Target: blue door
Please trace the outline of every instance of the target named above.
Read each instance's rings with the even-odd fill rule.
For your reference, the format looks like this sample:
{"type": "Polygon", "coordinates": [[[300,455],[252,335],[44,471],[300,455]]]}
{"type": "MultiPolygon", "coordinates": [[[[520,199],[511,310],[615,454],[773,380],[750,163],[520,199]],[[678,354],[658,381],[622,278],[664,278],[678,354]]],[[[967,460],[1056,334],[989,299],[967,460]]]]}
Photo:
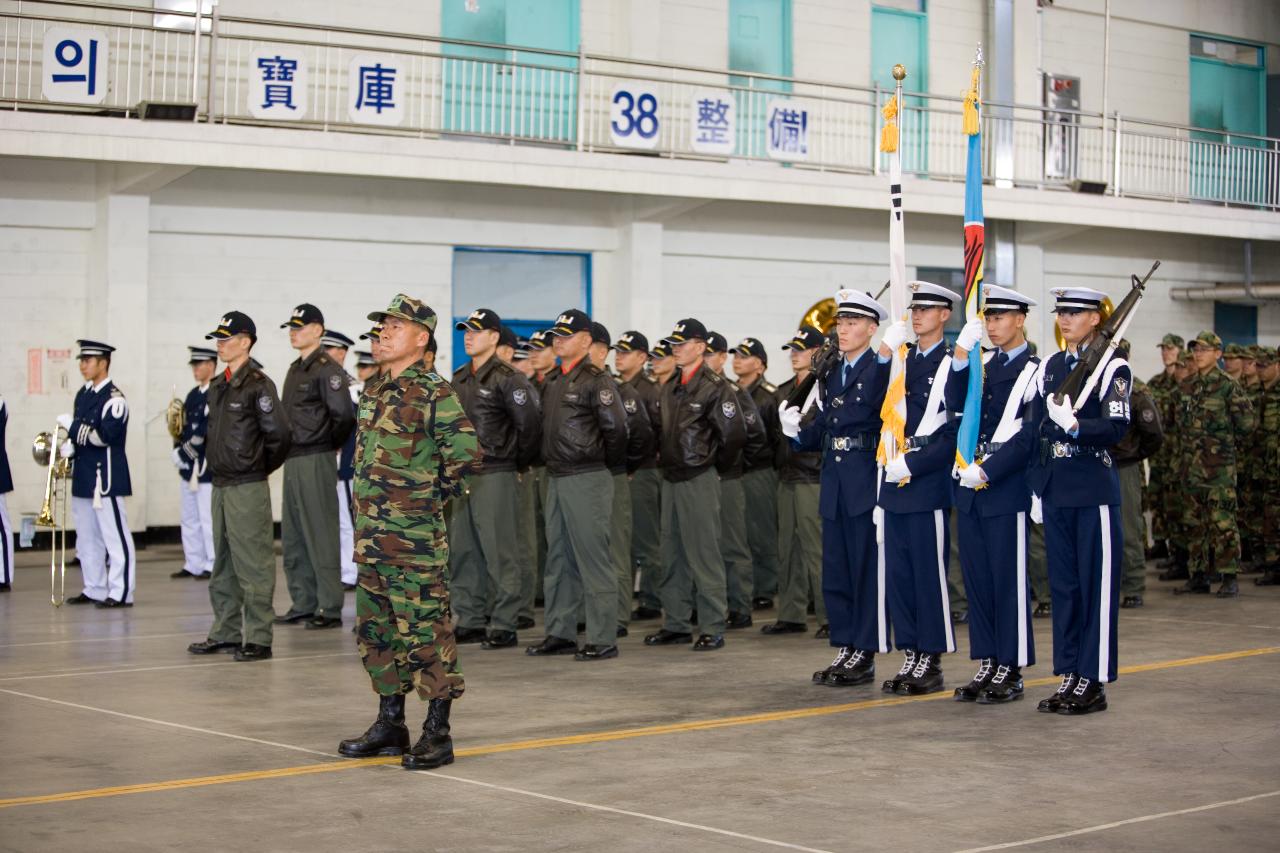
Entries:
{"type": "MultiPolygon", "coordinates": [[[[792,76],[791,0],[730,0],[729,23],[729,62],[730,70],[785,77],[792,76]]],[[[767,148],[765,135],[767,102],[779,94],[792,91],[790,83],[776,80],[763,80],[741,75],[730,75],[730,86],[744,87],[747,91],[736,91],[737,133],[735,153],[742,156],[765,156],[767,148]]]]}
{"type": "Polygon", "coordinates": [[[1265,107],[1266,99],[1265,50],[1260,46],[1222,40],[1194,34],[1191,38],[1190,76],[1190,124],[1210,132],[1192,131],[1190,195],[1195,198],[1251,204],[1263,204],[1267,197],[1269,167],[1262,141],[1232,135],[1243,134],[1262,136],[1266,131],[1265,107]]]}
{"type": "MultiPolygon", "coordinates": [[[[894,64],[905,65],[908,77],[903,81],[904,92],[928,92],[928,77],[927,18],[926,13],[872,6],[871,51],[871,78],[886,94],[882,96],[881,106],[894,90],[896,83],[891,74],[894,64]]],[[[923,98],[905,97],[905,104],[900,106],[901,154],[903,172],[923,173],[927,171],[927,151],[928,121],[923,98]]]]}
{"type": "Polygon", "coordinates": [[[1247,346],[1257,343],[1257,306],[1218,302],[1214,302],[1214,330],[1225,344],[1233,343],[1247,346]]]}

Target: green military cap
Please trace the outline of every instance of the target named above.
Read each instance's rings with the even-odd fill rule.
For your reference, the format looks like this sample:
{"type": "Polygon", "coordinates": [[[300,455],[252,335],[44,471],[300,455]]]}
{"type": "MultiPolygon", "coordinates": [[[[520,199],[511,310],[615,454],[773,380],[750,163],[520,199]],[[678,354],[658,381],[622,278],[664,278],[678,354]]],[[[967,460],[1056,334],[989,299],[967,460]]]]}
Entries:
{"type": "Polygon", "coordinates": [[[1223,358],[1243,358],[1245,355],[1245,350],[1241,345],[1234,343],[1225,345],[1223,358]]]}
{"type": "Polygon", "coordinates": [[[1172,346],[1180,349],[1185,346],[1185,341],[1181,336],[1171,333],[1167,333],[1163,337],[1159,346],[1172,346]]]}
{"type": "Polygon", "coordinates": [[[1180,365],[1188,365],[1191,361],[1191,355],[1189,350],[1183,349],[1178,354],[1176,362],[1180,365]]]}
{"type": "Polygon", "coordinates": [[[1256,362],[1259,367],[1270,365],[1277,360],[1277,355],[1276,351],[1268,347],[1255,345],[1253,348],[1255,351],[1255,358],[1256,362]]]}
{"type": "Polygon", "coordinates": [[[430,331],[434,332],[437,320],[436,313],[422,301],[401,293],[394,297],[385,311],[373,312],[368,315],[369,320],[380,323],[389,317],[395,317],[425,326],[430,331]]]}
{"type": "Polygon", "coordinates": [[[1222,349],[1222,343],[1221,338],[1216,334],[1210,331],[1203,331],[1187,345],[1189,349],[1193,349],[1200,345],[1213,349],[1222,349]]]}
{"type": "Polygon", "coordinates": [[[1264,356],[1264,354],[1268,352],[1267,348],[1257,344],[1253,344],[1245,348],[1246,352],[1245,357],[1256,360],[1264,356]]]}

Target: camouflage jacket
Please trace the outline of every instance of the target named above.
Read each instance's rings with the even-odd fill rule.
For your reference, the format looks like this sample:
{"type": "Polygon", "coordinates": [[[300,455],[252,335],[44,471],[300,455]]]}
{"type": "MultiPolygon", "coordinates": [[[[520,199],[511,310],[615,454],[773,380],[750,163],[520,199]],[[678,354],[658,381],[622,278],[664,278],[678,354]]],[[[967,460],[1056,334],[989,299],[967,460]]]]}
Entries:
{"type": "Polygon", "coordinates": [[[1178,420],[1186,465],[1186,484],[1193,487],[1234,488],[1236,484],[1237,460],[1237,445],[1243,435],[1246,439],[1255,429],[1255,415],[1249,397],[1234,380],[1218,367],[1206,373],[1192,377],[1188,384],[1191,391],[1182,398],[1178,420]]]}
{"type": "Polygon", "coordinates": [[[1259,414],[1259,438],[1261,445],[1261,458],[1262,462],[1260,476],[1261,481],[1267,484],[1280,485],[1280,381],[1272,383],[1269,387],[1264,386],[1261,410],[1259,414]]]}
{"type": "Polygon", "coordinates": [[[413,566],[441,566],[447,564],[448,550],[443,509],[447,499],[462,493],[465,477],[478,465],[481,455],[476,434],[450,385],[419,361],[392,379],[387,373],[370,380],[359,402],[357,439],[354,462],[353,500],[355,507],[355,558],[357,562],[413,566]]]}

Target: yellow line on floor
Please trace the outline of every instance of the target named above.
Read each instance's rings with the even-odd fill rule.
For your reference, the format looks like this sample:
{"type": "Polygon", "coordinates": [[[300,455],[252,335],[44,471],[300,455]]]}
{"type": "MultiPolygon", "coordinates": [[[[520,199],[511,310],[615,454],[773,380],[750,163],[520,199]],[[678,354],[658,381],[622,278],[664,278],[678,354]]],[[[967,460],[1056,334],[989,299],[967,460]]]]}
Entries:
{"type": "MultiPolygon", "coordinates": [[[[924,696],[899,696],[839,704],[700,720],[669,724],[500,743],[456,750],[459,758],[624,740],[636,738],[710,730],[720,728],[808,718],[921,702],[951,700],[951,692],[942,691],[924,696]]],[[[72,791],[60,793],[0,799],[0,809],[26,805],[47,804],[200,787],[204,786],[343,771],[377,765],[400,764],[398,756],[355,760],[346,760],[257,771],[178,779],[160,782],[72,791]]],[[[1205,664],[1224,662],[1280,652],[1280,645],[1127,666],[1120,669],[1121,674],[1128,675],[1205,664]]],[[[1026,681],[1028,687],[1057,684],[1058,678],[1048,677],[1026,681]]]]}

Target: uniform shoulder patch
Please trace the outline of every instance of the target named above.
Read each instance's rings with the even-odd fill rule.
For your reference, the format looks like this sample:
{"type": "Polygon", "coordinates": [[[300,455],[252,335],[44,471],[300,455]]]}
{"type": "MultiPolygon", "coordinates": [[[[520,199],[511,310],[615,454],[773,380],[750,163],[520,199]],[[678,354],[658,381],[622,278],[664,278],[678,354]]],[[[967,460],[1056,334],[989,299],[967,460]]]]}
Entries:
{"type": "Polygon", "coordinates": [[[605,406],[612,406],[615,400],[615,395],[613,390],[609,388],[604,388],[599,391],[598,396],[600,403],[605,406]]]}
{"type": "Polygon", "coordinates": [[[625,411],[629,414],[635,414],[638,410],[638,404],[635,398],[626,398],[623,403],[625,411]]]}
{"type": "Polygon", "coordinates": [[[267,394],[263,394],[259,396],[257,403],[259,410],[264,413],[272,413],[274,404],[271,396],[267,394]]]}
{"type": "Polygon", "coordinates": [[[1150,423],[1154,422],[1155,416],[1154,410],[1149,408],[1144,408],[1142,415],[1142,420],[1146,423],[1150,423]]]}
{"type": "Polygon", "coordinates": [[[721,406],[721,412],[726,419],[731,419],[736,416],[737,408],[735,401],[724,401],[721,406]]]}
{"type": "Polygon", "coordinates": [[[328,380],[329,387],[334,391],[338,391],[342,386],[342,376],[336,373],[335,374],[331,374],[328,380]]]}
{"type": "Polygon", "coordinates": [[[526,389],[522,388],[515,388],[512,393],[512,400],[516,405],[523,406],[527,404],[529,398],[526,389]]]}

